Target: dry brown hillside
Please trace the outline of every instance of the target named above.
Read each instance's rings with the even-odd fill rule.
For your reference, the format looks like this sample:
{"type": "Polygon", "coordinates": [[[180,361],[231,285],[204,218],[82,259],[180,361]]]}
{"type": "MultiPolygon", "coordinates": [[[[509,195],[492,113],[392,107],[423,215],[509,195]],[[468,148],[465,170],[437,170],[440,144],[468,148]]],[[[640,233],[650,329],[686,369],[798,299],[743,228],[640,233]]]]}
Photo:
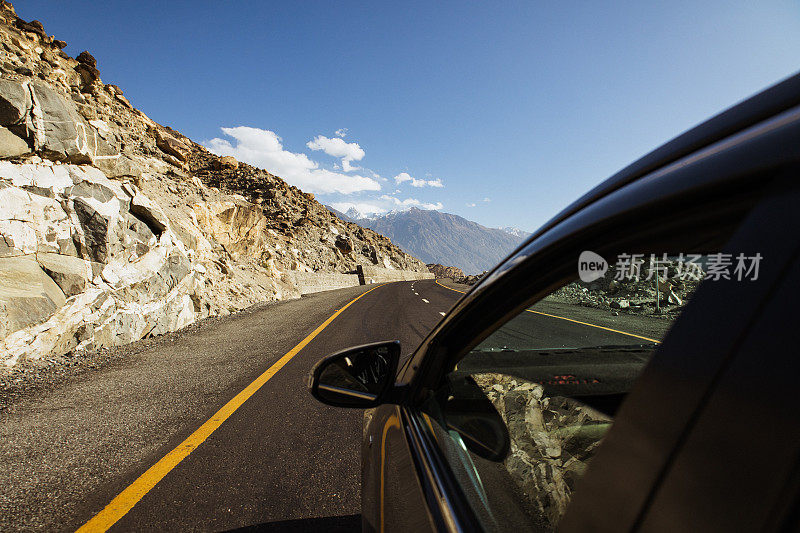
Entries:
{"type": "Polygon", "coordinates": [[[311,196],[285,183],[281,178],[228,157],[219,158],[171,128],[156,123],[130,104],[119,86],[104,83],[96,59],[86,51],[73,58],[62,52],[67,43],[49,35],[41,23],[19,19],[10,3],[2,2],[0,6],[0,180],[0,357],[8,369],[23,361],[48,361],[66,354],[120,344],[178,329],[201,318],[230,313],[260,302],[298,297],[305,292],[352,284],[356,267],[370,268],[370,279],[398,279],[428,276],[426,266],[375,232],[338,219],[311,196]]]}

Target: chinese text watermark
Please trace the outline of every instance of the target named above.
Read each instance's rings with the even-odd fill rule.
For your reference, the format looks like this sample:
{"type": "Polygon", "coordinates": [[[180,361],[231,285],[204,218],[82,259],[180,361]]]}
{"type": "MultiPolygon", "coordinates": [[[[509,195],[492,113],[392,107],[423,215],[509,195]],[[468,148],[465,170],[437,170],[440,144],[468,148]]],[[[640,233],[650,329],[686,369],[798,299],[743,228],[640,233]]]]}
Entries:
{"type": "MultiPolygon", "coordinates": [[[[634,254],[622,253],[617,255],[613,268],[614,279],[618,281],[631,280],[674,279],[683,281],[722,280],[757,281],[763,256],[759,253],[749,255],[742,253],[717,253],[705,255],[681,253],[677,255],[661,254],[634,254]]],[[[609,268],[609,263],[599,254],[589,251],[585,251],[580,254],[578,264],[579,278],[585,282],[590,282],[604,277],[609,268]]]]}

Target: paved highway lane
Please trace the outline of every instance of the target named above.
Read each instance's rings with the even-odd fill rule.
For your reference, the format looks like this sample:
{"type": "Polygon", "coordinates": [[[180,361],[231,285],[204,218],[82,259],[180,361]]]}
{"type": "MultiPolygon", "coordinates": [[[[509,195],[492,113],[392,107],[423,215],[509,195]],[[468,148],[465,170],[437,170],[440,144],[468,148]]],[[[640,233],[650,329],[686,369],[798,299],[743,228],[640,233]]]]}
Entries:
{"type": "MultiPolygon", "coordinates": [[[[555,301],[545,298],[509,321],[485,343],[497,348],[503,346],[512,349],[574,348],[616,345],[637,345],[659,343],[671,325],[672,321],[657,317],[629,314],[614,315],[605,310],[555,301]]],[[[451,283],[436,281],[437,286],[464,295],[465,287],[451,283]]]]}
{"type": "MultiPolygon", "coordinates": [[[[210,320],[176,334],[143,341],[122,349],[127,354],[104,369],[80,375],[55,389],[17,400],[0,414],[0,452],[4,462],[0,474],[0,530],[74,531],[208,420],[232,398],[357,295],[375,287],[366,286],[314,294],[298,300],[276,303],[233,316],[210,320]]],[[[358,512],[358,439],[361,412],[328,408],[315,403],[306,392],[305,376],[314,362],[328,353],[357,343],[390,338],[400,338],[407,353],[460,295],[432,297],[436,309],[412,294],[411,281],[380,286],[343,312],[315,339],[271,379],[261,391],[242,406],[242,418],[231,417],[218,431],[232,429],[229,444],[212,438],[186,459],[189,470],[185,486],[174,488],[164,508],[141,501],[117,528],[162,529],[165,522],[181,529],[224,529],[275,520],[351,515],[358,512]],[[218,501],[203,494],[204,476],[192,460],[211,472],[210,478],[225,479],[218,501]],[[226,475],[227,462],[254,460],[240,480],[226,475]],[[198,511],[197,503],[219,501],[198,511]],[[323,445],[322,432],[329,432],[329,445],[323,445]],[[258,471],[265,464],[274,465],[273,470],[258,471]],[[218,454],[200,455],[214,448],[218,454]],[[237,499],[226,499],[225,494],[235,494],[237,499]],[[271,478],[269,472],[288,478],[271,478]]],[[[161,481],[167,490],[173,477],[184,475],[180,468],[161,481]]]]}
{"type": "MultiPolygon", "coordinates": [[[[424,290],[430,303],[426,303],[413,291],[411,281],[380,286],[355,303],[340,315],[252,397],[196,450],[173,470],[115,525],[113,531],[184,530],[225,530],[254,525],[267,530],[356,530],[360,528],[360,442],[363,414],[360,410],[337,409],[319,404],[307,392],[306,379],[311,367],[319,358],[352,345],[391,339],[400,340],[404,355],[409,354],[460,295],[430,287],[424,290]]],[[[432,282],[413,282],[417,292],[432,282]]]]}
{"type": "MultiPolygon", "coordinates": [[[[138,343],[129,356],[101,370],[78,377],[55,390],[22,399],[0,414],[0,451],[5,459],[0,481],[0,529],[75,530],[97,515],[104,518],[89,525],[111,525],[114,531],[198,530],[215,531],[258,526],[264,530],[348,530],[359,527],[359,457],[362,411],[327,407],[314,401],[307,392],[306,377],[315,362],[329,353],[357,344],[392,339],[401,340],[403,357],[408,355],[462,294],[428,279],[338,290],[273,304],[228,318],[209,321],[179,333],[138,343]]],[[[559,336],[621,336],[587,324],[537,315],[537,329],[556,331],[559,336]]]]}

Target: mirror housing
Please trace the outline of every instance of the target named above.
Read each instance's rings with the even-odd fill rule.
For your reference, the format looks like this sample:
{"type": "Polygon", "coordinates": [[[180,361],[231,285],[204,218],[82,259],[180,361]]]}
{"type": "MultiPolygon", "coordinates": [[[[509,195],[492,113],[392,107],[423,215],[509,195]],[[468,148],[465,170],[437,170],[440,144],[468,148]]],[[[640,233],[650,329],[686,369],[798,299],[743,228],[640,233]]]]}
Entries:
{"type": "Polygon", "coordinates": [[[380,405],[394,385],[400,354],[400,341],[389,341],[368,344],[349,348],[331,355],[321,360],[313,367],[309,376],[309,387],[311,395],[321,402],[332,406],[360,408],[370,408],[380,405]]]}
{"type": "Polygon", "coordinates": [[[448,429],[455,431],[460,435],[466,448],[482,458],[495,462],[501,462],[510,454],[511,440],[507,426],[500,414],[471,376],[450,377],[449,387],[444,404],[444,416],[448,429]]]}

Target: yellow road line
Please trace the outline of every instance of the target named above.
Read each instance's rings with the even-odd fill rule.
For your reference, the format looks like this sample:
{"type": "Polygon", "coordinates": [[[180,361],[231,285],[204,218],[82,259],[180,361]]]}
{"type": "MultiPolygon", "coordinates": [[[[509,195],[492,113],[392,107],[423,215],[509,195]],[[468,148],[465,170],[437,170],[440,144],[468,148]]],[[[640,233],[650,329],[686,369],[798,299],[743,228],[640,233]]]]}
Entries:
{"type": "Polygon", "coordinates": [[[337,311],[226,404],[180,444],[151,467],[118,495],[101,511],[76,531],[80,533],[97,532],[105,532],[128,512],[175,467],[202,443],[247,400],[252,396],[284,366],[348,307],[373,290],[384,285],[378,285],[356,297],[337,311]]]}
{"type": "Polygon", "coordinates": [[[440,286],[455,292],[458,292],[462,294],[466,294],[466,292],[455,289],[452,288],[442,284],[437,280],[435,280],[435,283],[440,286]]]}
{"type": "MultiPolygon", "coordinates": [[[[528,309],[525,310],[528,312],[568,321],[587,326],[597,328],[632,337],[637,338],[656,343],[660,343],[660,341],[650,338],[614,329],[569,318],[545,313],[528,309]]],[[[455,289],[442,284],[435,280],[435,283],[447,289],[464,294],[466,294],[466,292],[455,289]]]]}
{"type": "Polygon", "coordinates": [[[642,336],[614,329],[572,319],[568,318],[527,309],[526,311],[537,314],[550,317],[568,321],[583,325],[601,329],[624,335],[641,339],[656,343],[660,343],[660,341],[642,336]]]}

